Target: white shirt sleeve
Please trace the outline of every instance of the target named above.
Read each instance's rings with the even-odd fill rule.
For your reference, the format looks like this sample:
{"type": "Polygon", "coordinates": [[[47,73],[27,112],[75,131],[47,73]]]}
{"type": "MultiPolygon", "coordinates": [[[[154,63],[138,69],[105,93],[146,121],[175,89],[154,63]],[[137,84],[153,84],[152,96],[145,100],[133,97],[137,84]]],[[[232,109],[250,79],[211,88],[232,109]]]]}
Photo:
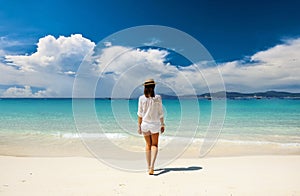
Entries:
{"type": "Polygon", "coordinates": [[[161,96],[158,96],[159,104],[158,112],[159,116],[159,118],[163,118],[164,116],[162,104],[162,101],[161,96]]]}
{"type": "Polygon", "coordinates": [[[143,106],[142,101],[143,97],[141,96],[139,97],[138,106],[138,110],[137,115],[142,118],[144,115],[143,110],[143,106]]]}

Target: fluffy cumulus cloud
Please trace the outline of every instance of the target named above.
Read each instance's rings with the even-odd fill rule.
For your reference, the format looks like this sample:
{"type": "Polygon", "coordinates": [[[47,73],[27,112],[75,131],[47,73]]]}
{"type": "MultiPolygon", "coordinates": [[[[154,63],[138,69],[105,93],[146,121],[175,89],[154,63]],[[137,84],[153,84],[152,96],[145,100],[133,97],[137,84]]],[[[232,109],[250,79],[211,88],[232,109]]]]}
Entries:
{"type": "Polygon", "coordinates": [[[48,94],[49,93],[44,90],[40,90],[36,92],[33,92],[30,86],[24,86],[24,88],[12,87],[9,88],[3,92],[3,97],[15,98],[16,97],[37,97],[35,98],[44,97],[48,95],[48,94]]]}
{"type": "Polygon", "coordinates": [[[300,37],[299,39],[287,40],[282,44],[278,45],[267,50],[258,52],[252,56],[246,61],[237,61],[225,63],[219,66],[222,73],[227,89],[227,90],[244,91],[253,91],[276,90],[290,91],[299,92],[300,88],[300,37]]]}
{"type": "Polygon", "coordinates": [[[207,66],[208,62],[201,62],[188,66],[177,66],[167,63],[168,52],[164,50],[152,49],[144,50],[127,48],[120,46],[111,46],[103,50],[99,58],[97,58],[98,71],[100,74],[99,96],[129,97],[133,90],[140,85],[145,78],[154,78],[160,82],[160,87],[165,86],[161,91],[169,93],[174,93],[178,95],[203,93],[208,91],[214,92],[222,89],[222,85],[225,85],[225,90],[230,91],[252,92],[273,90],[299,92],[300,86],[300,64],[300,39],[294,39],[292,40],[287,40],[282,44],[275,46],[264,51],[258,52],[251,56],[241,60],[223,63],[216,66],[207,66]]]}
{"type": "Polygon", "coordinates": [[[94,48],[95,44],[89,40],[83,37],[79,34],[76,34],[69,37],[60,36],[57,40],[54,36],[49,35],[40,39],[37,45],[37,51],[31,55],[9,55],[5,56],[6,61],[12,65],[16,66],[19,70],[26,71],[45,71],[60,72],[62,73],[73,69],[78,67],[80,63],[83,58],[90,50],[94,48]]]}
{"type": "Polygon", "coordinates": [[[96,44],[78,34],[67,37],[61,36],[57,38],[50,35],[39,39],[36,52],[30,55],[6,55],[2,56],[2,60],[0,63],[0,85],[5,86],[18,86],[18,88],[11,87],[7,89],[1,89],[2,97],[6,97],[10,96],[14,97],[18,96],[23,97],[70,97],[72,93],[72,88],[75,74],[82,60],[86,54],[95,47],[96,44]],[[46,89],[43,91],[33,93],[31,92],[31,87],[35,88],[46,89]],[[19,87],[23,85],[23,89],[19,87]]]}
{"type": "MultiPolygon", "coordinates": [[[[159,83],[158,87],[158,91],[168,94],[185,95],[190,95],[208,92],[206,81],[207,73],[205,70],[201,70],[198,65],[183,66],[170,64],[167,59],[168,59],[170,54],[167,50],[153,49],[135,49],[119,46],[112,46],[103,50],[101,55],[97,59],[97,70],[100,76],[99,83],[99,91],[98,95],[106,97],[108,96],[119,97],[130,97],[132,94],[134,89],[139,88],[141,93],[143,81],[148,78],[154,78],[159,83]]],[[[215,66],[212,70],[217,70],[215,66]]],[[[215,78],[221,76],[217,73],[218,74],[215,78]]]]}
{"type": "Polygon", "coordinates": [[[221,80],[217,79],[221,74],[227,90],[247,92],[252,91],[280,90],[289,91],[299,91],[300,87],[300,65],[300,39],[287,40],[282,44],[273,47],[267,50],[259,52],[242,60],[223,63],[217,66],[203,66],[203,62],[187,66],[173,65],[168,62],[171,52],[161,49],[134,49],[123,46],[118,46],[108,42],[104,43],[105,47],[100,50],[99,54],[91,56],[85,56],[95,50],[96,44],[78,34],[67,37],[61,36],[56,38],[51,35],[41,38],[37,44],[37,51],[30,55],[5,55],[0,63],[0,86],[9,86],[0,90],[0,96],[5,97],[71,97],[75,77],[80,78],[85,85],[79,85],[77,90],[84,92],[89,88],[96,96],[105,97],[111,96],[120,97],[130,97],[134,90],[142,90],[141,83],[147,78],[154,78],[159,82],[158,89],[163,92],[180,95],[186,94],[203,93],[209,90],[215,91],[219,90],[221,80]],[[79,69],[79,66],[84,58],[86,59],[79,69]],[[82,69],[83,65],[88,67],[82,69]]]}

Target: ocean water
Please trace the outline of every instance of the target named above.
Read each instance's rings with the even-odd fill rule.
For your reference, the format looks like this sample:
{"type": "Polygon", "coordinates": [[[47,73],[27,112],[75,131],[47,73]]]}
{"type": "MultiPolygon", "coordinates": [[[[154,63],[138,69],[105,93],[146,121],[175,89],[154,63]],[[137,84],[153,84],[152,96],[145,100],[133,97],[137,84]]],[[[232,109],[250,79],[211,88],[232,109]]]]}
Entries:
{"type": "MultiPolygon", "coordinates": [[[[137,137],[137,100],[110,100],[106,99],[88,100],[76,100],[78,109],[74,111],[72,107],[72,99],[0,99],[0,146],[22,137],[23,142],[37,140],[37,138],[44,138],[51,137],[52,141],[64,139],[85,138],[99,138],[104,137],[115,140],[120,140],[126,138],[133,138],[137,137]],[[84,104],[92,104],[93,111],[88,111],[89,107],[84,104]]],[[[253,99],[249,100],[226,100],[226,108],[224,122],[220,135],[217,135],[220,141],[238,144],[253,143],[251,144],[273,143],[297,147],[298,152],[300,145],[300,100],[276,99],[262,99],[260,100],[253,99]]],[[[165,114],[166,131],[163,138],[174,137],[178,139],[194,138],[194,140],[203,140],[206,136],[210,126],[213,126],[212,101],[208,100],[180,100],[164,99],[163,103],[165,114]]],[[[223,118],[218,121],[222,122],[223,118]]]]}

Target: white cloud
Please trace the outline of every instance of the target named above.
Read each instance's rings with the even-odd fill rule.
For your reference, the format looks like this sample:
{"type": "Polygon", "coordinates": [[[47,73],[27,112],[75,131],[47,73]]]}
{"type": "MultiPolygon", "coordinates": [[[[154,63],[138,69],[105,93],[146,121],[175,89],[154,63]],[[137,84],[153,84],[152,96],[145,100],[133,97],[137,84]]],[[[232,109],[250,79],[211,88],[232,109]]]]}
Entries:
{"type": "Polygon", "coordinates": [[[16,40],[12,40],[6,36],[1,36],[0,39],[0,46],[2,49],[8,47],[23,45],[23,44],[25,44],[20,41],[16,40]]]}
{"type": "Polygon", "coordinates": [[[75,75],[77,73],[73,71],[65,71],[67,72],[63,72],[67,75],[75,75]]]}
{"type": "Polygon", "coordinates": [[[5,55],[12,54],[17,54],[23,48],[27,47],[31,47],[32,45],[32,44],[31,40],[26,37],[26,40],[21,38],[17,38],[16,40],[13,36],[0,36],[0,57],[2,57],[2,59],[5,55]]]}
{"type": "MultiPolygon", "coordinates": [[[[160,82],[160,91],[170,91],[171,88],[178,95],[186,94],[201,93],[207,92],[206,82],[209,82],[211,86],[218,88],[220,80],[215,80],[219,73],[215,67],[205,66],[199,62],[199,65],[193,65],[182,67],[175,66],[166,62],[169,52],[164,50],[152,49],[145,50],[128,48],[123,46],[112,45],[108,42],[104,47],[101,54],[93,59],[86,59],[87,65],[90,72],[86,80],[86,85],[82,88],[93,88],[90,81],[99,81],[96,94],[105,97],[112,95],[118,97],[129,97],[132,92],[135,88],[142,88],[142,82],[148,78],[153,78],[160,82]]],[[[95,43],[79,35],[72,35],[68,37],[61,36],[57,39],[50,35],[40,39],[37,45],[37,51],[30,55],[6,55],[3,63],[0,62],[0,85],[17,86],[24,86],[24,88],[14,87],[0,90],[1,96],[17,96],[38,97],[42,96],[51,97],[71,97],[74,79],[78,74],[77,69],[85,55],[95,48],[95,43]],[[32,88],[45,89],[36,92],[32,92],[32,88]]],[[[300,62],[299,58],[300,50],[300,38],[298,39],[288,40],[281,44],[267,50],[258,52],[246,60],[234,61],[221,64],[218,67],[221,72],[228,91],[240,91],[244,92],[274,90],[299,91],[300,77],[300,62]]]]}
{"type": "Polygon", "coordinates": [[[220,64],[217,70],[215,67],[199,65],[192,65],[185,67],[176,67],[165,62],[168,52],[163,50],[149,49],[151,50],[131,50],[127,48],[119,46],[115,46],[104,50],[102,55],[99,59],[99,70],[104,74],[102,77],[103,84],[108,84],[102,88],[110,89],[115,88],[113,93],[117,96],[122,96],[128,97],[134,87],[141,83],[146,78],[154,78],[161,81],[168,87],[173,89],[178,94],[193,94],[194,90],[198,93],[202,93],[207,90],[206,81],[215,89],[221,89],[220,81],[218,77],[220,71],[228,91],[237,91],[246,92],[276,90],[299,92],[300,86],[300,37],[299,39],[287,40],[283,44],[277,45],[264,51],[258,52],[251,56],[248,61],[244,60],[229,62],[220,64]],[[111,82],[105,82],[106,79],[111,82]],[[111,59],[115,56],[115,59],[111,59]]]}
{"type": "Polygon", "coordinates": [[[47,71],[55,71],[53,72],[63,71],[67,67],[74,67],[79,65],[81,61],[88,52],[95,47],[95,43],[94,43],[87,39],[82,37],[80,34],[76,34],[69,37],[60,36],[57,40],[54,36],[49,35],[45,37],[41,38],[37,44],[37,51],[31,55],[9,55],[5,56],[7,62],[10,62],[21,70],[26,71],[38,71],[47,69],[47,71]]]}
{"type": "Polygon", "coordinates": [[[51,94],[51,92],[48,92],[44,90],[40,90],[34,93],[33,94],[32,90],[30,86],[24,86],[24,88],[12,87],[8,88],[7,90],[3,92],[3,97],[7,97],[11,98],[18,97],[41,97],[50,96],[51,94]]]}
{"type": "Polygon", "coordinates": [[[112,43],[110,42],[104,42],[104,46],[107,47],[113,46],[112,45],[112,43]]]}
{"type": "Polygon", "coordinates": [[[300,37],[299,39],[289,40],[284,43],[271,48],[267,50],[258,52],[250,57],[250,62],[237,61],[225,63],[219,66],[221,71],[228,90],[243,91],[253,91],[276,90],[294,91],[299,92],[300,86],[300,37]]]}
{"type": "Polygon", "coordinates": [[[144,43],[144,45],[148,46],[152,46],[161,42],[162,41],[156,38],[152,38],[149,42],[144,43]]]}
{"type": "MultiPolygon", "coordinates": [[[[76,71],[82,60],[87,53],[95,47],[95,43],[81,36],[83,35],[76,34],[69,37],[61,36],[57,39],[51,35],[41,38],[37,44],[37,51],[30,55],[6,55],[3,63],[0,62],[0,85],[9,85],[28,86],[46,89],[46,94],[38,94],[41,96],[47,96],[70,97],[72,93],[73,82],[76,71]]],[[[15,92],[20,92],[21,89],[14,89],[12,90],[19,90],[15,92]]],[[[23,96],[28,95],[24,93],[23,96]]]]}
{"type": "Polygon", "coordinates": [[[192,72],[191,69],[195,71],[195,69],[192,65],[190,69],[184,69],[180,70],[175,66],[168,63],[165,63],[168,52],[164,50],[152,49],[145,50],[128,48],[120,46],[111,46],[113,47],[103,49],[102,53],[96,61],[98,64],[98,73],[100,74],[99,91],[98,95],[104,97],[111,96],[111,92],[114,97],[129,97],[131,93],[136,87],[141,86],[142,82],[147,78],[153,78],[161,82],[161,86],[167,86],[172,89],[178,94],[192,94],[194,89],[192,87],[189,83],[190,80],[199,82],[200,72],[192,72]],[[189,79],[190,76],[198,76],[195,78],[189,79]]]}

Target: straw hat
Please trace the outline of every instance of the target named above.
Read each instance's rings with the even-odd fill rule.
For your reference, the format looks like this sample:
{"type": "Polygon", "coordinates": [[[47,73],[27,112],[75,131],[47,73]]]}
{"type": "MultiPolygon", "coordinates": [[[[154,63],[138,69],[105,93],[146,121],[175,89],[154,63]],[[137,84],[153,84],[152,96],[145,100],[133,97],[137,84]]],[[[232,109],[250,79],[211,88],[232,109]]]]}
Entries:
{"type": "Polygon", "coordinates": [[[145,86],[150,85],[155,85],[156,84],[154,80],[152,79],[147,79],[144,83],[143,85],[145,86]]]}

